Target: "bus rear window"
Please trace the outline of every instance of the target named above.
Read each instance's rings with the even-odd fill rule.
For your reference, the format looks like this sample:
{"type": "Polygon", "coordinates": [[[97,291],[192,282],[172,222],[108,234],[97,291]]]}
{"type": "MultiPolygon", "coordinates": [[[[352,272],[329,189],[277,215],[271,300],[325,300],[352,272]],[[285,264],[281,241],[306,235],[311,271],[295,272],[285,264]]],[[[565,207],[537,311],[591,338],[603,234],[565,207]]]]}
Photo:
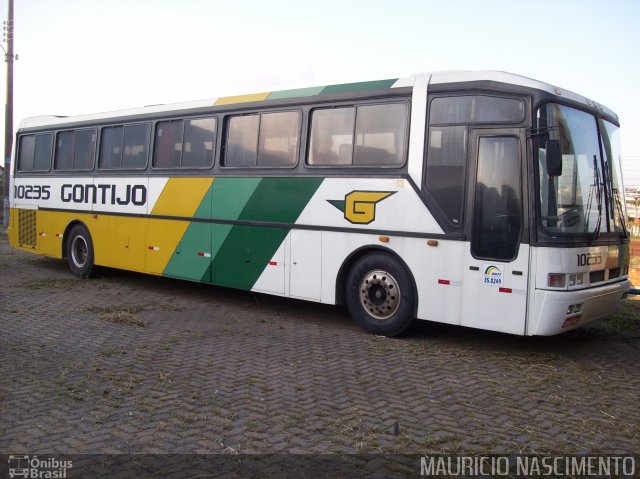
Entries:
{"type": "Polygon", "coordinates": [[[49,171],[51,162],[51,154],[53,139],[53,134],[48,133],[44,134],[30,135],[25,135],[20,138],[19,147],[18,163],[17,167],[19,172],[44,171],[49,171]]]}

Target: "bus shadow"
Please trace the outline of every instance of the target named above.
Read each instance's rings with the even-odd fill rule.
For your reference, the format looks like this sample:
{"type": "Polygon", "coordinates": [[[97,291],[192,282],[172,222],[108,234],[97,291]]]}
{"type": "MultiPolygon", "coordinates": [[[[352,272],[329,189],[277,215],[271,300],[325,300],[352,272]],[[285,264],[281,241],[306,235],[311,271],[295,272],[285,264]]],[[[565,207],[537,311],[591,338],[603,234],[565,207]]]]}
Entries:
{"type": "MultiPolygon", "coordinates": [[[[207,284],[104,267],[96,267],[90,281],[101,281],[121,283],[189,302],[195,301],[213,305],[223,303],[232,308],[250,309],[260,314],[281,316],[285,315],[294,320],[329,328],[338,328],[342,331],[351,331],[357,334],[367,334],[352,321],[345,305],[330,305],[207,284]]],[[[555,336],[520,336],[428,321],[417,320],[401,335],[401,339],[413,342],[436,341],[453,347],[470,348],[483,348],[489,350],[517,353],[581,353],[600,346],[604,343],[623,342],[637,346],[637,342],[627,340],[604,321],[555,336]]],[[[57,273],[66,270],[66,261],[46,258],[38,258],[38,267],[57,273]]]]}
{"type": "Polygon", "coordinates": [[[555,336],[522,336],[476,329],[467,327],[424,321],[416,321],[405,333],[403,337],[408,340],[415,341],[427,340],[440,342],[452,346],[466,348],[478,348],[500,352],[523,354],[529,353],[542,354],[581,355],[600,348],[604,345],[612,350],[616,348],[613,343],[630,343],[630,341],[610,327],[606,320],[555,336]]]}

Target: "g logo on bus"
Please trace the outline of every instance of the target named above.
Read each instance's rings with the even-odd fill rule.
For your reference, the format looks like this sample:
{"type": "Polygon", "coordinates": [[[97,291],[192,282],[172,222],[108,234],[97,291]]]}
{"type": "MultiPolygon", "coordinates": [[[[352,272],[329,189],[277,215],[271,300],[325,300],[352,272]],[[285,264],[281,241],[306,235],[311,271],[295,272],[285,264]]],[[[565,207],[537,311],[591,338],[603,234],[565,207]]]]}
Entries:
{"type": "Polygon", "coordinates": [[[326,200],[332,205],[344,213],[344,218],[352,224],[369,224],[375,220],[376,204],[381,201],[396,193],[395,191],[356,191],[349,192],[343,200],[326,200]]]}

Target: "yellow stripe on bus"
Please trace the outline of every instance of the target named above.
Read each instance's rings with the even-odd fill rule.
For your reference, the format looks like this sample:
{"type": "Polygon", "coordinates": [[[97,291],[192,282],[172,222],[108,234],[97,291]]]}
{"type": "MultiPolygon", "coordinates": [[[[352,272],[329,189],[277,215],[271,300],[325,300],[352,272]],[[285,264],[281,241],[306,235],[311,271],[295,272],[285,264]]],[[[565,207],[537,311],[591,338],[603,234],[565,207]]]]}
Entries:
{"type": "MultiPolygon", "coordinates": [[[[168,180],[151,213],[152,216],[164,216],[193,217],[200,204],[214,181],[214,177],[202,178],[184,178],[176,177],[168,180]]],[[[157,219],[149,218],[146,254],[147,258],[147,271],[156,274],[162,274],[173,254],[176,247],[181,240],[190,223],[189,221],[164,219],[157,219]]]]}
{"type": "Polygon", "coordinates": [[[259,93],[243,95],[232,96],[222,97],[217,99],[214,104],[215,106],[222,105],[228,105],[232,104],[266,100],[270,93],[269,91],[264,93],[259,93]]]}

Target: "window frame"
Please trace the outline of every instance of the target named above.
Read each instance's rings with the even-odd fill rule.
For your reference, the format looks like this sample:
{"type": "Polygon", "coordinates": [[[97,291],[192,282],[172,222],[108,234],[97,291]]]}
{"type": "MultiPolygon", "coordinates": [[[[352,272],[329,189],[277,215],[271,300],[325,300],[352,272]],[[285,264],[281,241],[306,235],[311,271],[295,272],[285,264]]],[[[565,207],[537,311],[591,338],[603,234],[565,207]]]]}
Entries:
{"type": "Polygon", "coordinates": [[[408,162],[409,142],[409,138],[411,126],[411,102],[406,98],[391,98],[385,101],[387,99],[380,99],[369,101],[322,105],[315,106],[308,110],[307,125],[307,134],[305,152],[304,164],[306,168],[315,169],[352,169],[359,170],[374,169],[397,170],[405,167],[408,162]],[[401,144],[403,150],[400,156],[403,161],[396,165],[368,165],[354,164],[356,134],[358,118],[358,107],[388,105],[391,104],[401,104],[405,105],[405,129],[401,144]],[[313,122],[313,115],[315,111],[335,109],[349,107],[355,108],[354,122],[352,132],[352,146],[353,150],[351,158],[351,164],[342,164],[324,165],[310,164],[309,160],[313,122]]]}
{"type": "Polygon", "coordinates": [[[95,169],[96,161],[96,154],[98,151],[98,128],[94,127],[86,127],[88,128],[69,129],[57,130],[55,133],[55,139],[53,148],[52,163],[52,170],[55,172],[70,172],[79,171],[83,172],[92,171],[95,169]],[[79,131],[92,131],[96,134],[96,139],[94,143],[92,165],[90,168],[74,168],[76,152],[77,134],[79,131]],[[61,133],[74,132],[72,167],[68,169],[56,168],[56,157],[58,137],[61,133]]]}
{"type": "Polygon", "coordinates": [[[151,147],[150,136],[152,129],[152,122],[148,121],[135,121],[128,123],[121,123],[106,125],[99,128],[99,143],[97,149],[97,170],[100,171],[142,171],[148,169],[149,159],[149,154],[151,147]],[[124,157],[124,148],[125,128],[128,126],[135,126],[138,125],[147,125],[146,138],[146,160],[144,166],[134,168],[122,166],[122,162],[124,157]],[[105,130],[118,127],[122,127],[122,138],[120,143],[121,153],[120,161],[121,167],[112,168],[110,167],[106,168],[101,165],[101,157],[103,142],[103,135],[105,130]]]}
{"type": "Polygon", "coordinates": [[[291,170],[297,168],[300,163],[300,156],[305,123],[305,113],[302,108],[295,108],[291,108],[268,110],[257,110],[245,112],[234,112],[223,115],[223,126],[221,146],[221,154],[218,163],[221,169],[236,170],[261,170],[291,170]],[[258,162],[260,150],[260,136],[262,120],[261,116],[267,114],[286,113],[289,112],[294,112],[298,113],[298,139],[295,156],[295,162],[290,165],[269,166],[257,164],[254,166],[234,166],[226,165],[227,150],[229,138],[230,127],[230,123],[233,118],[250,116],[255,115],[259,115],[258,128],[258,132],[256,140],[256,163],[258,162]]]}
{"type": "Polygon", "coordinates": [[[152,144],[153,148],[150,148],[150,167],[152,171],[167,171],[208,170],[213,169],[216,163],[218,140],[219,120],[218,115],[207,115],[172,118],[165,118],[159,119],[153,122],[151,134],[152,134],[152,144]],[[208,166],[162,166],[155,166],[154,162],[157,145],[157,128],[160,123],[177,122],[182,121],[182,147],[180,153],[180,162],[181,164],[184,151],[185,123],[192,120],[199,120],[201,119],[214,119],[213,142],[211,160],[211,164],[208,166]]]}

